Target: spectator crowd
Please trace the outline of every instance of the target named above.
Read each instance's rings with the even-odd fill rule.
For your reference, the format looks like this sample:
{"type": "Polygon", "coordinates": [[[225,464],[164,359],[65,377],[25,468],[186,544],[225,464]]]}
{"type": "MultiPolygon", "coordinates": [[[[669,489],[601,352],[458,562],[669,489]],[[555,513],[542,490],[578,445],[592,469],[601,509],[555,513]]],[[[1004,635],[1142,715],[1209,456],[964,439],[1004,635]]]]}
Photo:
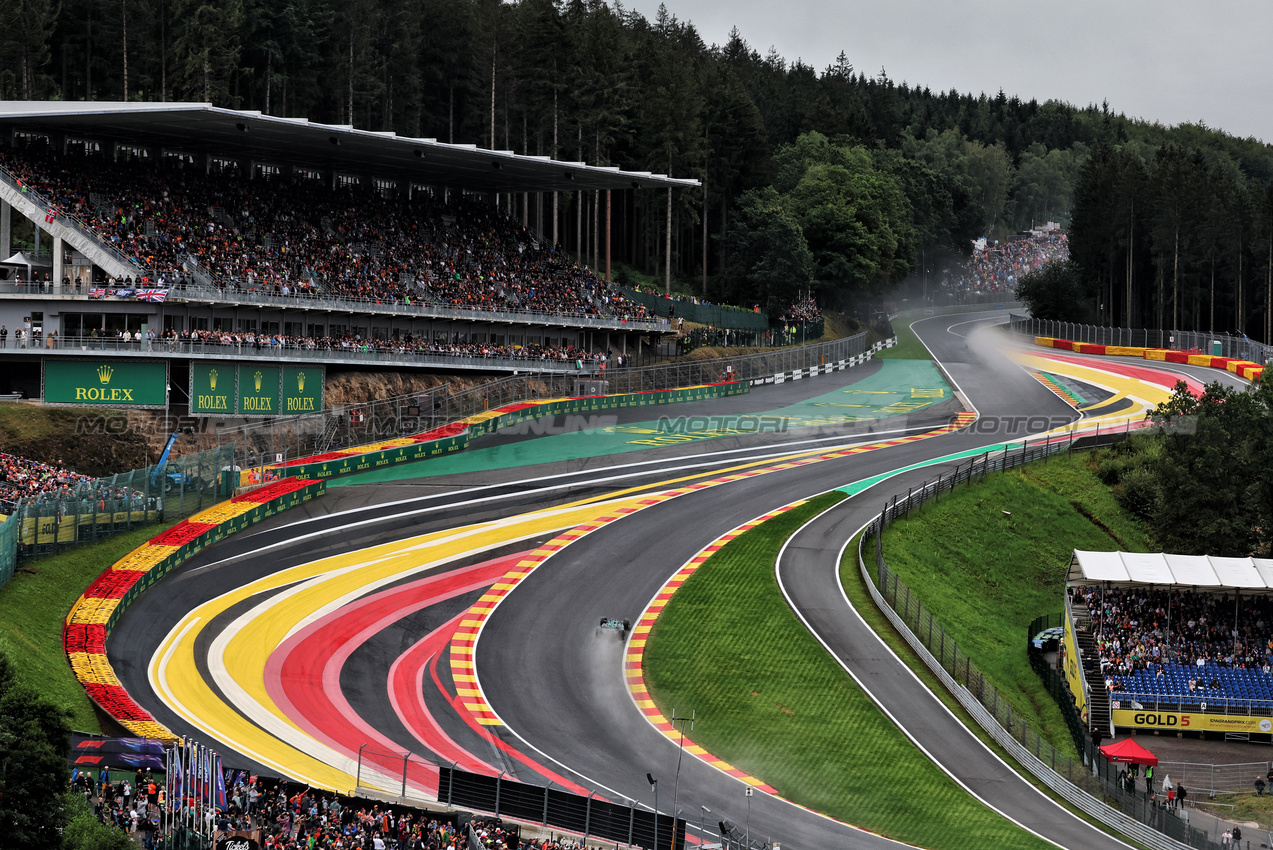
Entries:
{"type": "Polygon", "coordinates": [[[822,321],[822,313],[812,298],[795,301],[783,314],[779,320],[783,325],[794,324],[810,324],[822,321]]]}
{"type": "Polygon", "coordinates": [[[1145,588],[1113,589],[1087,588],[1082,594],[1089,609],[1102,671],[1112,692],[1123,689],[1125,679],[1144,672],[1157,677],[1165,666],[1178,665],[1190,672],[1190,690],[1220,690],[1221,684],[1217,668],[1270,676],[1273,663],[1273,599],[1266,595],[1241,595],[1236,611],[1232,595],[1145,588]]]}
{"type": "Polygon", "coordinates": [[[157,846],[165,828],[182,824],[205,834],[254,838],[267,850],[468,850],[475,842],[491,850],[589,850],[586,845],[570,838],[522,839],[518,826],[495,819],[478,819],[457,826],[452,816],[357,799],[249,775],[246,771],[227,771],[225,810],[201,812],[190,807],[192,800],[170,811],[164,779],[141,769],[119,778],[103,767],[98,776],[88,771],[74,771],[70,788],[83,795],[98,820],[135,836],[147,848],[157,846]]]}
{"type": "Polygon", "coordinates": [[[551,246],[543,245],[520,224],[481,200],[421,191],[411,197],[358,185],[335,187],[315,177],[262,174],[247,180],[233,164],[216,166],[210,174],[187,158],[127,156],[119,163],[75,145],[64,155],[38,141],[0,151],[0,163],[26,192],[36,192],[51,201],[54,215],[72,215],[123,255],[149,271],[147,285],[183,281],[188,259],[225,289],[301,297],[338,297],[367,303],[426,304],[469,310],[504,311],[632,320],[650,318],[647,311],[551,246]]]}
{"type": "Polygon", "coordinates": [[[70,494],[78,483],[92,481],[91,477],[79,474],[58,466],[0,452],[0,511],[8,515],[22,498],[70,494]]]}
{"type": "Polygon", "coordinates": [[[978,241],[967,263],[947,272],[946,287],[962,297],[980,294],[1011,294],[1022,276],[1053,261],[1069,259],[1068,236],[1058,229],[1035,234],[1014,237],[1002,242],[978,241]]]}

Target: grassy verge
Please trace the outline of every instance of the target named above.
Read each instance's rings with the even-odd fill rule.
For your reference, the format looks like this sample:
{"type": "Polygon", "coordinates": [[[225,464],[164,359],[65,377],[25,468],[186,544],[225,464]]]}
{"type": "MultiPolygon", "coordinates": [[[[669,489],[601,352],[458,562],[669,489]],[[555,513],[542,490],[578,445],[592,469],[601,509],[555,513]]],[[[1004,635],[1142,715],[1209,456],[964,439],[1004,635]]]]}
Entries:
{"type": "MultiPolygon", "coordinates": [[[[861,575],[857,559],[858,540],[856,537],[847,548],[841,566],[841,583],[854,608],[890,648],[916,675],[935,696],[985,745],[1026,780],[1076,815],[1097,827],[1126,841],[1127,839],[1055,795],[1048,787],[1038,780],[980,726],[914,651],[874,602],[861,575]]],[[[1067,747],[1067,740],[1059,743],[1067,747]]]]}
{"type": "Polygon", "coordinates": [[[809,518],[844,497],[836,493],[816,499],[737,538],[721,549],[678,590],[656,625],[646,649],[646,675],[655,701],[665,712],[697,710],[695,740],[716,755],[776,786],[783,795],[831,816],[900,840],[938,850],[972,848],[1040,848],[1048,845],[1006,821],[973,799],[936,767],[870,702],[796,619],[777,588],[772,566],[783,541],[809,518]]]}
{"type": "Polygon", "coordinates": [[[911,329],[912,323],[922,317],[895,320],[892,325],[898,341],[897,345],[876,353],[875,357],[898,359],[918,359],[925,360],[932,359],[930,354],[911,329]]]}
{"type": "Polygon", "coordinates": [[[1151,551],[1148,537],[1088,468],[1089,455],[1076,455],[985,478],[894,524],[885,532],[884,551],[889,565],[936,616],[961,649],[1011,703],[1014,709],[1056,746],[1071,752],[1070,738],[1057,707],[1027,663],[1026,630],[1033,619],[1062,609],[1064,578],[1073,549],[1151,551]]]}
{"type": "Polygon", "coordinates": [[[71,713],[71,727],[81,731],[98,732],[99,725],[90,701],[71,671],[62,648],[61,636],[63,624],[71,606],[88,585],[107,567],[161,531],[161,525],[150,525],[112,538],[104,542],[80,547],[58,555],[26,563],[0,591],[0,648],[14,665],[20,680],[37,689],[46,699],[71,713]]]}

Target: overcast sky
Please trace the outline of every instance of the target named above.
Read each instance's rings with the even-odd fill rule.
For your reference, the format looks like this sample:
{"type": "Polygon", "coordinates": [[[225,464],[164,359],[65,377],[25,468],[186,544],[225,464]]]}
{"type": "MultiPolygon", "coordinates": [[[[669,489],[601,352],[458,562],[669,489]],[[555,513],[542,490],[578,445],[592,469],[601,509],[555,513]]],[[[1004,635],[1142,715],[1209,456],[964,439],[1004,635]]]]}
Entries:
{"type": "MultiPolygon", "coordinates": [[[[1169,125],[1198,120],[1232,134],[1273,142],[1273,59],[1269,47],[1273,26],[1273,3],[1266,0],[1222,0],[1216,4],[1175,0],[1068,0],[1061,2],[894,0],[667,0],[668,10],[680,20],[692,22],[706,43],[724,44],[735,25],[749,45],[764,55],[772,46],[789,61],[801,58],[820,72],[843,50],[856,70],[875,76],[883,66],[891,79],[940,90],[994,94],[1000,89],[1026,100],[1061,100],[1080,106],[1108,101],[1112,111],[1169,125]]],[[[624,5],[653,20],[659,0],[625,0],[624,5]]]]}

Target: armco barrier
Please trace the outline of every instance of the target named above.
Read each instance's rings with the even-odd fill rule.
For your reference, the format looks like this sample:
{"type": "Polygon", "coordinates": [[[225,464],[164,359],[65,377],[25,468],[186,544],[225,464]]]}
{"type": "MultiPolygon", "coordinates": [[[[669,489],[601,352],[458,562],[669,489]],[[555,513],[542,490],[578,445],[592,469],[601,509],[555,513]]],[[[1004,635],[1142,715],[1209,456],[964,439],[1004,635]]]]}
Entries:
{"type": "MultiPolygon", "coordinates": [[[[266,467],[266,475],[297,476],[312,479],[326,479],[449,454],[466,448],[472,439],[527,421],[547,416],[574,415],[625,408],[669,404],[735,395],[750,392],[749,382],[737,381],[676,389],[515,403],[468,417],[451,426],[422,434],[300,459],[284,466],[266,467]]],[[[253,470],[240,472],[241,482],[246,483],[253,470]]]]}
{"type": "Polygon", "coordinates": [[[215,505],[164,531],[111,566],[96,579],[74,604],[64,624],[63,643],[71,668],[92,700],[124,727],[138,736],[171,740],[176,736],[132,700],[116,677],[106,656],[105,641],[120,617],[132,602],[176,567],[205,548],[261,520],[324,494],[326,482],[290,477],[215,505]]]}
{"type": "Polygon", "coordinates": [[[1084,343],[1048,337],[1034,337],[1034,342],[1037,346],[1089,354],[1137,357],[1146,360],[1199,366],[1226,370],[1248,380],[1257,381],[1261,379],[1265,366],[1250,361],[1227,357],[1164,349],[1084,343]]]}

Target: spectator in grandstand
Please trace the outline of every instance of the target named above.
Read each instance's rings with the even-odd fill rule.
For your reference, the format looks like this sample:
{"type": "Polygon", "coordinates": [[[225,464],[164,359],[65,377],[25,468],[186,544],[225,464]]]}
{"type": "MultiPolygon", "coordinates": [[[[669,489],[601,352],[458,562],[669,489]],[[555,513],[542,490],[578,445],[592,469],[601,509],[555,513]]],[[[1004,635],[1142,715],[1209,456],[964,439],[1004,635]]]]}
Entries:
{"type": "Polygon", "coordinates": [[[445,201],[424,192],[411,199],[391,198],[349,187],[332,189],[318,180],[269,178],[247,181],[233,169],[206,173],[177,158],[116,163],[82,155],[62,155],[38,144],[0,151],[0,164],[30,192],[42,194],[59,210],[68,211],[115,248],[151,273],[136,284],[183,279],[185,265],[196,266],[224,289],[301,298],[326,296],[373,304],[429,304],[466,310],[522,312],[628,320],[650,318],[647,311],[556,250],[542,244],[522,226],[483,202],[459,197],[445,201]]]}
{"type": "Polygon", "coordinates": [[[784,311],[780,319],[783,324],[811,324],[822,320],[821,312],[812,298],[795,302],[784,311]]]}

